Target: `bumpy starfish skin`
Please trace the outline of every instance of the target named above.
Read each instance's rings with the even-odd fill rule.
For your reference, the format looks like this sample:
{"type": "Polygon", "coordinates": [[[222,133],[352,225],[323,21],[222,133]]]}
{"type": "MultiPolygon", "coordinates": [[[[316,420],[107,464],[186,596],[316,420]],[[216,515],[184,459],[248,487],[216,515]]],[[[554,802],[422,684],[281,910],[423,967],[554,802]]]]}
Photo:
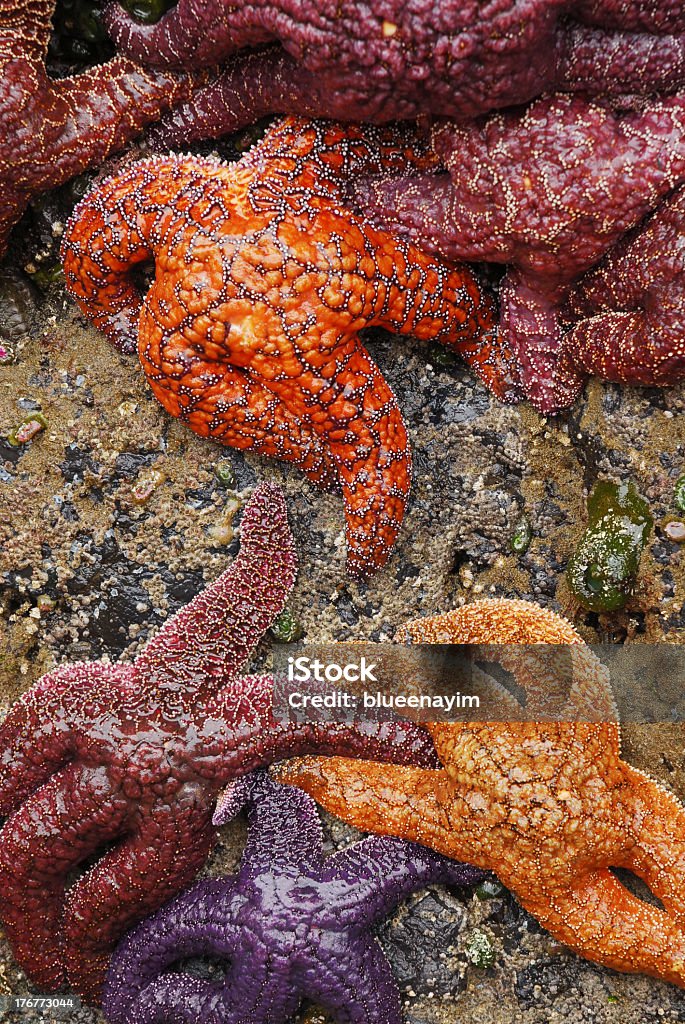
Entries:
{"type": "Polygon", "coordinates": [[[50,991],[66,983],[89,1000],[96,1001],[112,948],[125,931],[192,881],[213,846],[212,810],[218,792],[233,778],[288,754],[319,749],[436,763],[428,734],[416,727],[295,726],[274,720],[272,709],[273,680],[268,676],[238,677],[238,670],[283,605],[296,573],[296,559],[280,490],[264,484],[255,493],[243,516],[241,551],[229,569],[165,625],[132,664],[87,663],[56,668],[11,707],[0,729],[0,815],[9,816],[0,833],[0,916],[18,961],[38,985],[50,991]],[[68,887],[73,870],[87,858],[92,866],[68,887]]]}
{"type": "MultiPolygon", "coordinates": [[[[503,342],[517,355],[524,392],[542,412],[553,412],[573,401],[590,369],[602,373],[601,362],[585,355],[582,330],[565,340],[558,310],[570,285],[685,178],[685,102],[682,97],[653,102],[639,110],[619,114],[604,106],[579,98],[556,96],[539,100],[522,113],[509,112],[466,124],[447,122],[432,130],[432,147],[450,174],[426,171],[351,182],[348,197],[374,223],[390,231],[401,232],[426,249],[449,259],[481,260],[509,265],[500,295],[503,342]]],[[[647,384],[659,383],[650,360],[639,346],[614,349],[612,377],[647,384]]],[[[661,256],[652,245],[648,274],[673,290],[668,250],[661,256]]],[[[662,322],[667,335],[670,315],[666,309],[662,322]]],[[[653,329],[659,318],[657,311],[652,318],[653,329]]]]}
{"type": "MultiPolygon", "coordinates": [[[[554,936],[581,955],[619,970],[648,973],[685,987],[685,811],[673,796],[620,758],[617,724],[582,722],[437,724],[428,726],[443,766],[439,771],[385,766],[336,758],[307,758],[278,768],[276,777],[301,786],[331,811],[362,829],[398,835],[496,872],[522,903],[554,936]],[[650,905],[629,894],[609,868],[626,867],[645,880],[665,909],[650,905]]],[[[523,602],[481,601],[443,616],[408,623],[399,639],[429,643],[580,643],[580,638],[565,620],[523,602]]],[[[510,647],[510,667],[529,694],[544,678],[544,658],[537,666],[534,648],[528,646],[522,659],[510,647]]],[[[578,647],[577,674],[590,680],[589,703],[601,687],[603,676],[599,663],[585,646],[578,647]]]]}
{"type": "Polygon", "coordinates": [[[568,322],[568,330],[563,339],[564,358],[574,366],[605,379],[629,383],[671,384],[685,376],[685,188],[681,187],[660,205],[656,212],[643,224],[618,242],[597,266],[585,275],[569,295],[562,311],[562,319],[568,322]]]}
{"type": "MultiPolygon", "coordinates": [[[[598,94],[651,93],[685,85],[685,18],[680,4],[655,0],[588,2],[573,0],[497,0],[493,3],[434,4],[425,0],[273,0],[256,4],[242,0],[215,0],[201,4],[193,0],[181,0],[154,25],[142,25],[116,3],[108,5],[105,16],[118,47],[144,63],[160,66],[193,67],[212,65],[241,48],[280,40],[282,47],[264,64],[264,83],[272,111],[309,113],[318,116],[377,121],[411,118],[425,112],[462,118],[523,102],[555,87],[598,94]]],[[[230,89],[231,70],[227,82],[219,82],[209,103],[219,118],[230,89]]],[[[258,97],[246,76],[247,95],[258,97]]]]}
{"type": "Polygon", "coordinates": [[[178,101],[191,95],[191,80],[168,73],[151,72],[123,56],[71,78],[51,81],[44,66],[49,37],[51,18],[55,5],[51,0],[0,0],[0,255],[4,251],[9,232],[35,194],[56,187],[123,146],[178,101]]]}
{"type": "Polygon", "coordinates": [[[314,802],[301,791],[279,785],[263,773],[255,773],[231,787],[221,821],[236,813],[246,799],[248,806],[248,840],[237,876],[204,880],[137,927],[122,943],[112,959],[102,1001],[110,1024],[158,1024],[171,1020],[193,1024],[289,1024],[303,998],[315,1000],[340,1024],[402,1024],[400,995],[388,962],[372,930],[415,890],[436,882],[462,886],[481,879],[483,872],[451,861],[421,847],[391,838],[368,838],[323,860],[323,835],[314,802]],[[206,955],[231,961],[222,982],[207,982],[168,969],[184,957],[206,955]]]}
{"type": "Polygon", "coordinates": [[[345,502],[349,571],[363,577],[385,563],[401,525],[410,485],[410,454],[405,426],[393,394],[357,336],[361,328],[376,325],[421,338],[435,338],[463,354],[476,371],[502,393],[507,390],[505,355],[498,351],[492,299],[482,293],[470,272],[431,258],[417,248],[368,227],[339,206],[340,178],[380,169],[431,162],[412,152],[403,132],[288,119],[278,125],[238,163],[231,166],[192,157],[158,158],[136,164],[96,188],[78,207],[64,234],[63,255],[67,286],[85,314],[121,349],[133,349],[138,321],[138,353],[149,384],[164,407],[203,436],[296,462],[317,482],[340,478],[345,502]],[[154,257],[157,276],[143,303],[130,276],[131,265],[154,257]]]}

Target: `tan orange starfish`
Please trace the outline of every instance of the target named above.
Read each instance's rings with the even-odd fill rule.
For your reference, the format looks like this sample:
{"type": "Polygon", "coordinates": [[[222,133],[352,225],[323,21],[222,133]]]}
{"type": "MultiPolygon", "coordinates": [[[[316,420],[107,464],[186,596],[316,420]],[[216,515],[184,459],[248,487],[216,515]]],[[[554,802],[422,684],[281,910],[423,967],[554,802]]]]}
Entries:
{"type": "MultiPolygon", "coordinates": [[[[443,768],[438,770],[382,765],[371,761],[310,757],[287,762],[275,770],[279,780],[299,785],[331,812],[363,830],[400,836],[493,871],[547,930],[582,956],[619,970],[648,973],[685,987],[685,809],[652,779],[620,759],[618,724],[581,722],[433,723],[428,726],[443,768]],[[632,895],[611,871],[615,866],[629,869],[644,880],[663,905],[663,910],[632,895]]],[[[523,601],[481,601],[441,616],[411,622],[399,632],[401,641],[424,643],[583,643],[571,625],[560,617],[523,601]]],[[[504,657],[526,690],[540,673],[543,657],[535,669],[536,652],[528,646],[517,659],[512,648],[504,657]]],[[[600,698],[605,676],[590,649],[579,645],[574,671],[585,668],[589,699],[594,688],[600,698]]]]}

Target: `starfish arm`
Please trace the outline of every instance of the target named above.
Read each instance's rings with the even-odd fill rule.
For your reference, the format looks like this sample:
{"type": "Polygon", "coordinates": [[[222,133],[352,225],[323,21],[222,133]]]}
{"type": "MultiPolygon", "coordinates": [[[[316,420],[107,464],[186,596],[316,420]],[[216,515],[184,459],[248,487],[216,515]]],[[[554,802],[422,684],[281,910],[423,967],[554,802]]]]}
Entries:
{"type": "Polygon", "coordinates": [[[217,63],[240,46],[253,46],[269,40],[270,33],[259,28],[259,11],[254,10],[254,28],[233,11],[233,18],[228,4],[205,3],[200,0],[181,0],[152,24],[145,24],[137,20],[117,2],[108,2],[103,9],[103,20],[118,48],[139,60],[161,66],[178,67],[192,65],[196,67],[217,63]]]}
{"type": "Polygon", "coordinates": [[[29,972],[36,983],[48,990],[59,988],[64,982],[62,946],[63,941],[62,918],[65,886],[69,873],[101,844],[118,837],[125,821],[127,802],[113,790],[105,774],[98,770],[71,765],[61,771],[33,795],[8,820],[0,833],[0,905],[3,924],[17,960],[29,972]]]}
{"type": "Polygon", "coordinates": [[[303,996],[300,986],[294,978],[290,959],[272,951],[267,943],[258,936],[258,924],[253,934],[248,934],[247,929],[243,929],[241,955],[235,958],[227,974],[222,999],[221,1024],[285,1024],[295,1017],[303,996]]]}
{"type": "Polygon", "coordinates": [[[209,807],[197,785],[188,784],[177,792],[168,795],[150,808],[135,824],[133,834],[104,856],[70,889],[65,906],[63,926],[67,977],[72,988],[87,999],[97,1002],[113,948],[121,935],[143,917],[156,909],[190,883],[204,863],[214,842],[215,833],[211,825],[209,807]]]}
{"type": "Polygon", "coordinates": [[[241,545],[238,555],[229,568],[171,619],[146,646],[134,664],[136,673],[146,686],[168,691],[170,698],[186,698],[196,704],[209,697],[230,679],[247,659],[263,634],[281,610],[293,585],[297,569],[294,541],[288,525],[285,499],[279,488],[271,484],[261,484],[255,491],[244,512],[241,527],[241,545]]]}
{"type": "Polygon", "coordinates": [[[653,32],[657,34],[668,34],[674,32],[685,32],[685,11],[680,3],[676,2],[663,3],[659,0],[623,0],[619,3],[608,3],[604,0],[580,0],[576,8],[577,17],[583,24],[598,25],[612,29],[620,29],[630,32],[653,32]]]}
{"type": "Polygon", "coordinates": [[[343,887],[338,896],[338,911],[342,920],[362,923],[366,926],[378,924],[389,915],[414,892],[426,886],[437,883],[460,887],[477,883],[485,877],[484,871],[452,860],[414,843],[388,836],[373,836],[365,839],[328,859],[326,863],[326,873],[331,872],[343,887]]]}
{"type": "Polygon", "coordinates": [[[685,375],[685,346],[681,326],[685,315],[685,289],[682,284],[685,265],[679,244],[685,223],[685,188],[681,187],[637,230],[628,235],[612,248],[599,265],[583,277],[571,293],[564,312],[571,324],[563,342],[567,358],[583,372],[598,375],[606,379],[633,384],[665,385],[675,383],[685,375]]]}
{"type": "Polygon", "coordinates": [[[409,721],[379,722],[363,720],[346,723],[323,722],[299,723],[276,719],[274,713],[274,698],[275,684],[272,675],[242,677],[222,690],[212,708],[220,733],[221,761],[220,780],[226,783],[239,776],[287,758],[309,753],[340,754],[370,758],[377,762],[406,763],[435,767],[438,763],[431,737],[420,725],[409,721]],[[226,732],[223,725],[227,721],[232,723],[230,731],[226,732]]]}
{"type": "MultiPolygon", "coordinates": [[[[296,114],[300,116],[348,121],[352,119],[367,123],[365,133],[369,131],[368,122],[386,126],[388,122],[414,119],[426,111],[421,96],[401,95],[390,89],[370,89],[368,75],[359,69],[354,81],[337,65],[337,82],[332,87],[317,68],[305,66],[278,45],[255,53],[243,53],[229,60],[212,80],[196,90],[191,99],[176,106],[151,128],[148,138],[156,146],[173,147],[208,138],[218,138],[269,113],[296,114]],[[337,88],[344,79],[345,89],[337,88]]],[[[406,145],[407,129],[395,126],[385,129],[385,139],[392,133],[404,135],[404,144],[398,147],[395,161],[398,166],[400,154],[404,159],[404,166],[434,166],[438,161],[431,155],[406,145]]],[[[344,168],[345,174],[358,174],[362,166],[370,173],[376,172],[380,166],[374,157],[374,164],[355,162],[354,168],[344,168]]]]}
{"type": "Polygon", "coordinates": [[[384,123],[382,129],[368,123],[348,127],[356,136],[355,145],[339,144],[334,126],[319,125],[317,130],[325,134],[338,159],[335,171],[323,162],[317,172],[340,188],[345,179],[358,178],[394,169],[399,172],[410,168],[423,169],[438,166],[438,162],[423,139],[406,125],[388,124],[384,122],[411,118],[421,113],[421,105],[399,100],[395,103],[386,94],[368,93],[368,79],[356,115],[347,96],[341,96],[339,105],[317,70],[305,67],[279,46],[255,53],[243,53],[227,62],[210,82],[196,90],[188,102],[180,104],[153,127],[149,136],[153,143],[172,145],[225,134],[268,113],[278,112],[316,118],[369,121],[384,123]]]}
{"type": "Polygon", "coordinates": [[[110,1024],[122,1024],[162,1022],[165,1003],[180,1021],[232,1024],[267,1024],[289,1021],[296,1012],[301,998],[299,990],[292,982],[288,963],[272,952],[260,933],[262,922],[259,918],[249,928],[244,921],[246,910],[238,879],[209,880],[197,885],[137,927],[124,941],[114,955],[105,986],[103,1004],[110,1024]],[[168,973],[168,968],[185,957],[204,955],[225,961],[228,967],[221,984],[202,983],[202,987],[188,988],[189,978],[180,973],[168,973]],[[202,1012],[192,1017],[185,1017],[187,996],[193,1009],[198,1010],[198,1000],[202,999],[202,1012]],[[231,906],[235,894],[236,908],[231,906]]]}
{"type": "Polygon", "coordinates": [[[654,895],[659,898],[670,915],[682,930],[685,944],[685,842],[685,810],[680,802],[651,778],[624,762],[621,767],[630,784],[621,794],[616,812],[624,827],[630,829],[630,838],[624,845],[624,854],[619,865],[631,870],[645,881],[654,895]]]}
{"type": "MultiPolygon", "coordinates": [[[[580,722],[611,722],[616,719],[617,711],[612,695],[609,672],[589,648],[576,640],[559,643],[509,643],[481,646],[479,655],[486,659],[492,658],[513,675],[518,685],[525,691],[526,697],[524,716],[526,720],[550,721],[571,719],[580,722]]],[[[521,718],[522,705],[516,700],[512,712],[512,721],[521,718]]],[[[499,699],[504,706],[508,705],[509,692],[504,689],[499,699]]],[[[497,693],[497,683],[492,679],[493,691],[497,693]]]]}
{"type": "MultiPolygon", "coordinates": [[[[320,489],[331,491],[339,488],[337,468],[322,440],[296,417],[279,397],[241,370],[214,359],[196,358],[193,364],[192,378],[185,377],[181,386],[170,374],[161,372],[156,362],[151,360],[143,340],[140,347],[141,365],[153,394],[168,412],[187,424],[194,432],[239,450],[246,450],[295,464],[320,489]]],[[[149,304],[154,299],[151,295],[144,306],[140,322],[140,335],[144,340],[154,329],[155,313],[149,304]]],[[[175,349],[183,353],[187,348],[187,342],[181,333],[165,345],[165,359],[173,359],[175,349]]]]}
{"type": "Polygon", "coordinates": [[[318,97],[317,76],[301,66],[278,46],[262,52],[242,54],[226,63],[215,78],[198,88],[190,100],[180,103],[166,114],[149,130],[148,137],[151,145],[170,148],[208,138],[219,138],[274,112],[319,116],[327,104],[318,97]]]}
{"type": "Polygon", "coordinates": [[[552,894],[543,892],[539,898],[532,900],[522,898],[522,903],[556,938],[587,959],[621,971],[648,974],[684,987],[685,983],[685,937],[682,926],[664,911],[633,896],[609,870],[597,870],[584,876],[565,890],[555,886],[552,894]]]}
{"type": "Polygon", "coordinates": [[[266,870],[275,863],[297,865],[303,870],[320,864],[323,857],[323,831],[314,801],[302,791],[280,785],[265,772],[260,770],[238,780],[223,794],[221,804],[214,816],[214,823],[220,824],[234,816],[244,804],[248,804],[248,834],[242,862],[248,864],[251,872],[266,870]]]}
{"type": "Polygon", "coordinates": [[[585,26],[575,26],[564,31],[557,68],[559,90],[601,95],[614,98],[642,92],[646,81],[650,81],[650,91],[668,93],[680,88],[685,80],[685,35],[655,35],[649,33],[613,31],[585,26]]]}
{"type": "Polygon", "coordinates": [[[389,836],[373,836],[333,855],[326,863],[326,870],[331,872],[341,887],[337,895],[337,910],[341,920],[353,925],[366,927],[379,924],[395,910],[397,906],[419,889],[435,884],[463,887],[482,881],[486,872],[443,856],[425,847],[389,836]]]}
{"type": "Polygon", "coordinates": [[[380,293],[375,323],[395,332],[438,341],[451,350],[457,352],[492,391],[504,401],[512,402],[521,398],[523,393],[519,370],[519,354],[506,342],[506,334],[498,329],[494,301],[489,293],[481,287],[468,268],[456,266],[450,268],[426,254],[425,250],[391,235],[366,226],[365,231],[380,267],[383,255],[392,260],[394,287],[380,293]]]}
{"type": "Polygon", "coordinates": [[[558,302],[517,269],[512,267],[506,274],[501,287],[500,296],[501,315],[500,332],[508,339],[518,365],[521,385],[526,397],[537,410],[544,414],[556,412],[574,402],[588,377],[581,369],[571,365],[563,357],[563,336],[558,302]]]}
{"type": "Polygon", "coordinates": [[[476,260],[481,258],[483,251],[477,247],[477,241],[460,231],[454,214],[455,196],[449,173],[425,170],[402,174],[382,174],[372,177],[355,178],[343,184],[346,201],[378,228],[407,239],[448,260],[476,260]]]}
{"type": "Polygon", "coordinates": [[[128,1012],[122,1013],[120,1008],[108,1008],[106,1019],[114,1024],[197,1024],[199,1020],[204,1024],[223,1024],[223,1018],[219,1018],[212,1012],[211,1005],[218,1000],[221,993],[221,986],[213,983],[177,973],[167,975],[163,974],[150,983],[140,995],[128,1005],[128,1012]]]}
{"type": "Polygon", "coordinates": [[[91,674],[83,664],[59,668],[44,677],[11,706],[0,726],[0,815],[5,816],[20,806],[25,799],[71,759],[75,753],[76,743],[69,709],[91,674]]]}
{"type": "Polygon", "coordinates": [[[125,1024],[135,1008],[137,1012],[147,1012],[161,1003],[157,994],[162,986],[172,1000],[169,1005],[180,1005],[182,983],[186,980],[181,974],[165,975],[172,965],[188,957],[207,955],[232,960],[239,948],[240,928],[232,924],[231,903],[235,885],[234,878],[202,880],[135,927],[122,941],[113,955],[103,988],[102,999],[103,1009],[110,1024],[125,1024]],[[180,987],[175,995],[173,981],[180,987]]]}
{"type": "Polygon", "coordinates": [[[302,788],[328,811],[361,830],[392,835],[426,844],[449,855],[458,856],[457,841],[444,808],[436,793],[448,781],[444,770],[433,770],[337,757],[309,757],[293,759],[278,766],[271,772],[279,781],[302,788]]]}
{"type": "Polygon", "coordinates": [[[7,815],[42,785],[56,772],[89,748],[88,731],[94,716],[104,713],[106,719],[116,715],[120,707],[136,689],[137,681],[132,666],[93,662],[61,666],[44,676],[12,705],[0,726],[0,816],[7,815]]]}
{"type": "Polygon", "coordinates": [[[321,956],[321,962],[314,964],[306,979],[307,995],[323,1006],[337,1024],[402,1024],[403,1020],[399,990],[388,960],[376,939],[370,936],[357,938],[350,943],[348,955],[340,957],[340,951],[336,948],[335,955],[321,956]]]}
{"type": "Polygon", "coordinates": [[[20,5],[16,0],[0,0],[0,57],[10,56],[31,58],[41,60],[46,54],[52,29],[51,20],[55,5],[54,0],[31,0],[20,5]]]}
{"type": "Polygon", "coordinates": [[[64,126],[61,136],[51,153],[49,174],[53,186],[67,180],[90,165],[102,163],[110,153],[119,150],[178,101],[187,99],[192,93],[195,84],[192,77],[145,69],[127,58],[118,56],[107,63],[87,70],[75,77],[53,82],[54,101],[61,109],[64,126]],[[97,124],[98,132],[93,132],[93,124],[97,124]]]}
{"type": "Polygon", "coordinates": [[[129,169],[106,180],[76,206],[66,226],[61,247],[61,254],[67,289],[84,313],[118,350],[128,353],[136,351],[142,297],[130,270],[137,264],[152,260],[165,232],[170,229],[168,213],[179,190],[192,188],[198,177],[198,169],[194,162],[185,168],[176,157],[142,160],[129,169]],[[133,203],[128,196],[131,192],[136,196],[133,203]]]}
{"type": "Polygon", "coordinates": [[[306,410],[313,396],[289,384],[279,387],[277,391],[319,436],[330,452],[339,473],[345,510],[347,553],[347,570],[354,578],[365,578],[384,565],[395,545],[404,514],[411,484],[411,454],[405,426],[393,392],[357,337],[353,337],[346,345],[336,346],[334,375],[315,373],[324,389],[315,392],[322,411],[310,418],[306,410]]]}

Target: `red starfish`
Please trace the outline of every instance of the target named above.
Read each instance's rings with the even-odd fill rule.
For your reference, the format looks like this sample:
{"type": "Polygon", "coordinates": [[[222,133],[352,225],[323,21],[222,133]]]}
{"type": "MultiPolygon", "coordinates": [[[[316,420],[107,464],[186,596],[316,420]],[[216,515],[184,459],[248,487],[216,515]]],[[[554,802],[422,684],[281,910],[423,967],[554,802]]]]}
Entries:
{"type": "MultiPolygon", "coordinates": [[[[585,336],[582,329],[564,341],[560,310],[570,286],[685,178],[685,102],[682,96],[650,103],[639,110],[620,114],[600,104],[561,95],[539,99],[524,112],[507,112],[469,123],[443,122],[432,130],[432,147],[450,174],[416,170],[400,176],[351,181],[348,196],[379,227],[408,235],[414,242],[443,257],[504,263],[509,266],[500,294],[502,336],[516,354],[525,394],[542,412],[554,412],[576,398],[588,371],[604,373],[601,361],[584,352],[585,336]]],[[[608,377],[648,384],[659,383],[641,346],[614,350],[615,367],[604,365],[608,377]]],[[[649,280],[665,278],[672,291],[670,249],[650,248],[649,280]]],[[[669,347],[668,310],[664,311],[664,349],[669,347]]],[[[682,352],[677,374],[683,374],[682,352]]],[[[652,326],[660,317],[653,311],[652,326]]]]}
{"type": "Polygon", "coordinates": [[[56,187],[89,166],[103,161],[110,152],[121,148],[177,101],[191,96],[192,78],[147,70],[127,58],[119,57],[74,77],[51,81],[44,66],[55,4],[54,0],[0,0],[0,256],[4,250],[9,232],[35,194],[56,187]]]}
{"type": "Polygon", "coordinates": [[[340,182],[344,176],[433,162],[411,149],[401,129],[368,129],[291,118],[275,126],[253,150],[232,166],[188,156],[140,162],[96,188],[78,207],[65,232],[63,255],[67,286],[85,314],[123,351],[132,351],[138,334],[138,351],[149,385],[164,407],[201,435],[297,463],[317,484],[340,477],[346,510],[349,570],[362,577],[386,562],[402,521],[410,484],[410,454],[405,427],[394,396],[358,337],[362,328],[375,325],[421,338],[434,338],[459,351],[499,395],[508,392],[506,353],[498,353],[492,300],[480,290],[470,271],[430,258],[422,251],[368,226],[340,206],[340,182]],[[143,303],[130,277],[130,265],[155,258],[157,276],[143,303]]]}
{"type": "Polygon", "coordinates": [[[111,951],[122,934],[135,922],[158,907],[192,881],[211,851],[215,833],[211,820],[216,797],[230,779],[289,755],[318,749],[432,764],[436,759],[428,735],[416,726],[362,723],[359,728],[341,724],[295,725],[273,719],[273,680],[268,676],[238,677],[237,672],[284,603],[295,577],[296,559],[281,491],[265,484],[256,491],[243,516],[241,552],[229,569],[185,607],[150,641],[133,664],[92,663],[60,667],[45,677],[12,707],[0,729],[0,815],[11,815],[0,832],[0,914],[16,957],[35,982],[48,991],[68,982],[74,990],[90,1000],[97,1000],[111,951]],[[93,860],[87,872],[67,888],[72,871],[86,860],[93,860]]]}

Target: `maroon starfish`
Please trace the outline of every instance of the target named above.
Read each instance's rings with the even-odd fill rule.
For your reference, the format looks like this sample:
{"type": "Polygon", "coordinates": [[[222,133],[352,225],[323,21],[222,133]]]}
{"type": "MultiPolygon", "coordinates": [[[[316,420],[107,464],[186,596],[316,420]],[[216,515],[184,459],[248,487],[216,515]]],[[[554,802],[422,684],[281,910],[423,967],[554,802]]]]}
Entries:
{"type": "MultiPolygon", "coordinates": [[[[195,68],[220,62],[241,48],[276,42],[283,44],[261,62],[264,91],[272,112],[287,112],[339,119],[386,121],[429,113],[463,118],[526,101],[558,88],[603,96],[675,90],[685,84],[685,13],[677,0],[511,0],[492,3],[428,3],[422,0],[231,0],[179,0],[154,24],[142,24],[116,2],[106,5],[105,18],[118,46],[132,57],[152,66],[195,68]]],[[[244,83],[249,99],[233,92],[229,74],[204,96],[203,105],[220,117],[222,110],[250,102],[255,95],[248,75],[244,83]]]]}
{"type": "Polygon", "coordinates": [[[53,81],[46,72],[45,61],[55,0],[0,0],[0,256],[5,248],[9,232],[35,194],[56,187],[123,146],[176,102],[191,96],[193,81],[190,77],[146,70],[131,60],[121,56],[73,77],[53,81]]]}
{"type": "MultiPolygon", "coordinates": [[[[685,176],[685,99],[681,96],[652,102],[637,110],[620,114],[599,103],[559,95],[538,100],[523,112],[508,112],[468,123],[444,122],[432,128],[432,149],[449,173],[428,171],[350,181],[347,196],[375,226],[406,235],[419,246],[448,259],[487,261],[509,265],[500,293],[502,338],[516,354],[525,395],[543,412],[554,412],[574,400],[589,371],[615,379],[651,384],[665,382],[654,371],[641,346],[613,346],[611,360],[603,362],[585,351],[587,337],[582,328],[565,340],[560,310],[570,288],[626,231],[637,226],[685,176]]],[[[670,278],[671,250],[651,247],[648,279],[670,278]]],[[[652,325],[663,315],[666,335],[670,311],[653,312],[652,325]]],[[[685,366],[679,349],[675,368],[682,377],[685,366]]],[[[581,316],[591,315],[586,303],[581,316]]],[[[669,348],[668,337],[660,348],[669,348]]]]}
{"type": "Polygon", "coordinates": [[[243,516],[241,552],[228,570],[165,625],[132,664],[89,663],[60,667],[43,678],[11,708],[0,730],[0,815],[11,815],[0,832],[0,916],[19,963],[42,989],[52,990],[66,983],[88,1000],[97,1001],[111,951],[123,932],[189,884],[203,865],[214,843],[212,814],[217,794],[231,779],[278,760],[311,750],[436,765],[431,739],[413,724],[290,724],[273,718],[273,679],[265,675],[239,678],[237,672],[283,605],[296,577],[296,558],[281,491],[264,484],[255,493],[243,516]],[[88,859],[91,866],[69,887],[72,871],[88,859]]]}
{"type": "Polygon", "coordinates": [[[629,384],[649,383],[658,386],[675,383],[685,375],[685,246],[685,186],[681,186],[641,225],[618,242],[597,266],[583,276],[568,297],[560,315],[568,328],[563,338],[560,364],[568,363],[574,370],[629,384]]]}

